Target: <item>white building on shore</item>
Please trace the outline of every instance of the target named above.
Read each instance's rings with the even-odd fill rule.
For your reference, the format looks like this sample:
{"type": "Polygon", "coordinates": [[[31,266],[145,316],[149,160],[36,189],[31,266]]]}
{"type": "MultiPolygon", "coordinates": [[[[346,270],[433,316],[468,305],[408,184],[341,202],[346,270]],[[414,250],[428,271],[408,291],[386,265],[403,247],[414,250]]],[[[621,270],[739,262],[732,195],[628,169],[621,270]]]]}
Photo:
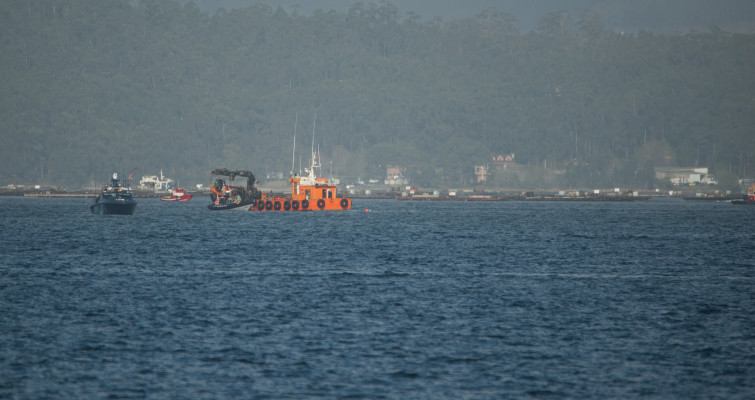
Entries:
{"type": "Polygon", "coordinates": [[[713,177],[709,175],[707,167],[655,167],[655,175],[656,179],[667,180],[676,185],[686,185],[709,184],[713,185],[717,183],[713,177]]]}
{"type": "Polygon", "coordinates": [[[164,191],[168,191],[174,188],[173,180],[169,178],[165,178],[161,169],[160,175],[144,175],[141,179],[139,185],[139,189],[145,190],[164,191]]]}

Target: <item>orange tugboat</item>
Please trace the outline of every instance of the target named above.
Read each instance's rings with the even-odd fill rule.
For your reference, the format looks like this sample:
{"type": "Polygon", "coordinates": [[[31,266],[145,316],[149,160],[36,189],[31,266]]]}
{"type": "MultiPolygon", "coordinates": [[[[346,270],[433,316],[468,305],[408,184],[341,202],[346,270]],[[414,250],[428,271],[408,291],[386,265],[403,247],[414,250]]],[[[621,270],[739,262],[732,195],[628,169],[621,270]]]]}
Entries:
{"type": "Polygon", "coordinates": [[[293,174],[288,181],[291,185],[291,197],[263,193],[261,197],[249,210],[254,211],[320,211],[349,210],[352,204],[351,199],[337,196],[335,185],[330,184],[326,178],[316,177],[314,169],[321,167],[317,162],[317,155],[313,152],[310,168],[304,170],[304,174],[293,174]]]}
{"type": "MultiPolygon", "coordinates": [[[[321,168],[317,154],[314,150],[314,126],[313,128],[313,142],[310,167],[304,169],[304,173],[294,173],[292,163],[292,172],[289,181],[291,188],[291,196],[286,196],[263,193],[260,199],[251,207],[249,211],[324,211],[347,210],[351,208],[352,202],[350,198],[338,197],[335,185],[329,183],[326,178],[316,177],[315,168],[321,168]]],[[[295,153],[295,135],[294,137],[294,155],[295,153]]]]}

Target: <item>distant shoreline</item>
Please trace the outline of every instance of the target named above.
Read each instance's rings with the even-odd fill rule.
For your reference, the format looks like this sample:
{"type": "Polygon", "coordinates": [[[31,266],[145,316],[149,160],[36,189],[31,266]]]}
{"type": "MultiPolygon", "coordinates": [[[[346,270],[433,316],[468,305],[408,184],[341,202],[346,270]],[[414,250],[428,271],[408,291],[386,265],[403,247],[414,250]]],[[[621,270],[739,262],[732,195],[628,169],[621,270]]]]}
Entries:
{"type": "MultiPolygon", "coordinates": [[[[687,190],[662,191],[658,192],[654,190],[628,190],[620,192],[606,191],[568,191],[552,189],[550,190],[527,191],[499,190],[468,191],[454,195],[448,195],[446,191],[418,190],[414,193],[400,192],[393,190],[370,190],[366,194],[364,189],[354,193],[344,190],[339,190],[339,196],[357,199],[393,199],[405,201],[504,201],[509,200],[532,201],[629,201],[646,200],[654,197],[673,198],[682,198],[686,200],[700,200],[727,201],[741,199],[743,195],[739,193],[687,190]]],[[[0,190],[0,197],[31,197],[54,198],[93,198],[99,195],[99,191],[73,191],[69,192],[59,189],[52,189],[0,190]]],[[[136,190],[132,191],[134,198],[157,198],[169,195],[167,191],[160,192],[136,190]]],[[[265,192],[286,193],[280,187],[259,188],[265,192]]],[[[186,191],[198,197],[210,196],[210,191],[186,191]]]]}
{"type": "MultiPolygon", "coordinates": [[[[741,199],[743,195],[709,195],[705,196],[677,195],[643,193],[635,195],[631,194],[617,195],[613,194],[601,195],[603,194],[566,195],[554,193],[542,194],[480,194],[457,196],[443,196],[425,195],[404,196],[388,193],[377,193],[369,195],[359,194],[345,196],[355,199],[414,201],[512,201],[555,201],[578,202],[627,202],[644,201],[653,198],[674,198],[687,200],[714,201],[728,201],[741,199]]],[[[67,198],[96,198],[97,193],[89,192],[54,193],[48,192],[5,192],[0,192],[0,196],[9,197],[67,198]]],[[[143,192],[134,194],[134,198],[158,198],[167,194],[165,193],[143,192]]],[[[191,193],[203,197],[210,195],[204,192],[191,193]]]]}

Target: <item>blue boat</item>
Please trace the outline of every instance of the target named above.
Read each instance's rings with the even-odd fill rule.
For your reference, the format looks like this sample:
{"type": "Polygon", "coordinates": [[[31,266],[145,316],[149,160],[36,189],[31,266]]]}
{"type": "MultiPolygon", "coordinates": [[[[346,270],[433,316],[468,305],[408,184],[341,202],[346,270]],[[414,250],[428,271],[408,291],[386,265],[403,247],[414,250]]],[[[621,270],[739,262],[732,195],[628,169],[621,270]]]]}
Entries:
{"type": "Polygon", "coordinates": [[[137,203],[134,199],[129,188],[120,186],[117,172],[112,175],[112,181],[110,186],[105,186],[96,198],[94,203],[90,207],[92,214],[108,215],[112,214],[125,215],[132,215],[136,207],[137,203]]]}

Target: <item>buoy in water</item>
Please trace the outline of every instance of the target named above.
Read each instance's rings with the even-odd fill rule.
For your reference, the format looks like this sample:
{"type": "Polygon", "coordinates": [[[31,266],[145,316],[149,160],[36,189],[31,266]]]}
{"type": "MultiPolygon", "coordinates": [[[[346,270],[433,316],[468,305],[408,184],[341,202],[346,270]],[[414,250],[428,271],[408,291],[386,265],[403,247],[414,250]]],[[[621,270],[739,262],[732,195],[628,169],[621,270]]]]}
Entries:
{"type": "Polygon", "coordinates": [[[369,209],[366,209],[363,211],[368,212],[369,212],[369,209]]]}

